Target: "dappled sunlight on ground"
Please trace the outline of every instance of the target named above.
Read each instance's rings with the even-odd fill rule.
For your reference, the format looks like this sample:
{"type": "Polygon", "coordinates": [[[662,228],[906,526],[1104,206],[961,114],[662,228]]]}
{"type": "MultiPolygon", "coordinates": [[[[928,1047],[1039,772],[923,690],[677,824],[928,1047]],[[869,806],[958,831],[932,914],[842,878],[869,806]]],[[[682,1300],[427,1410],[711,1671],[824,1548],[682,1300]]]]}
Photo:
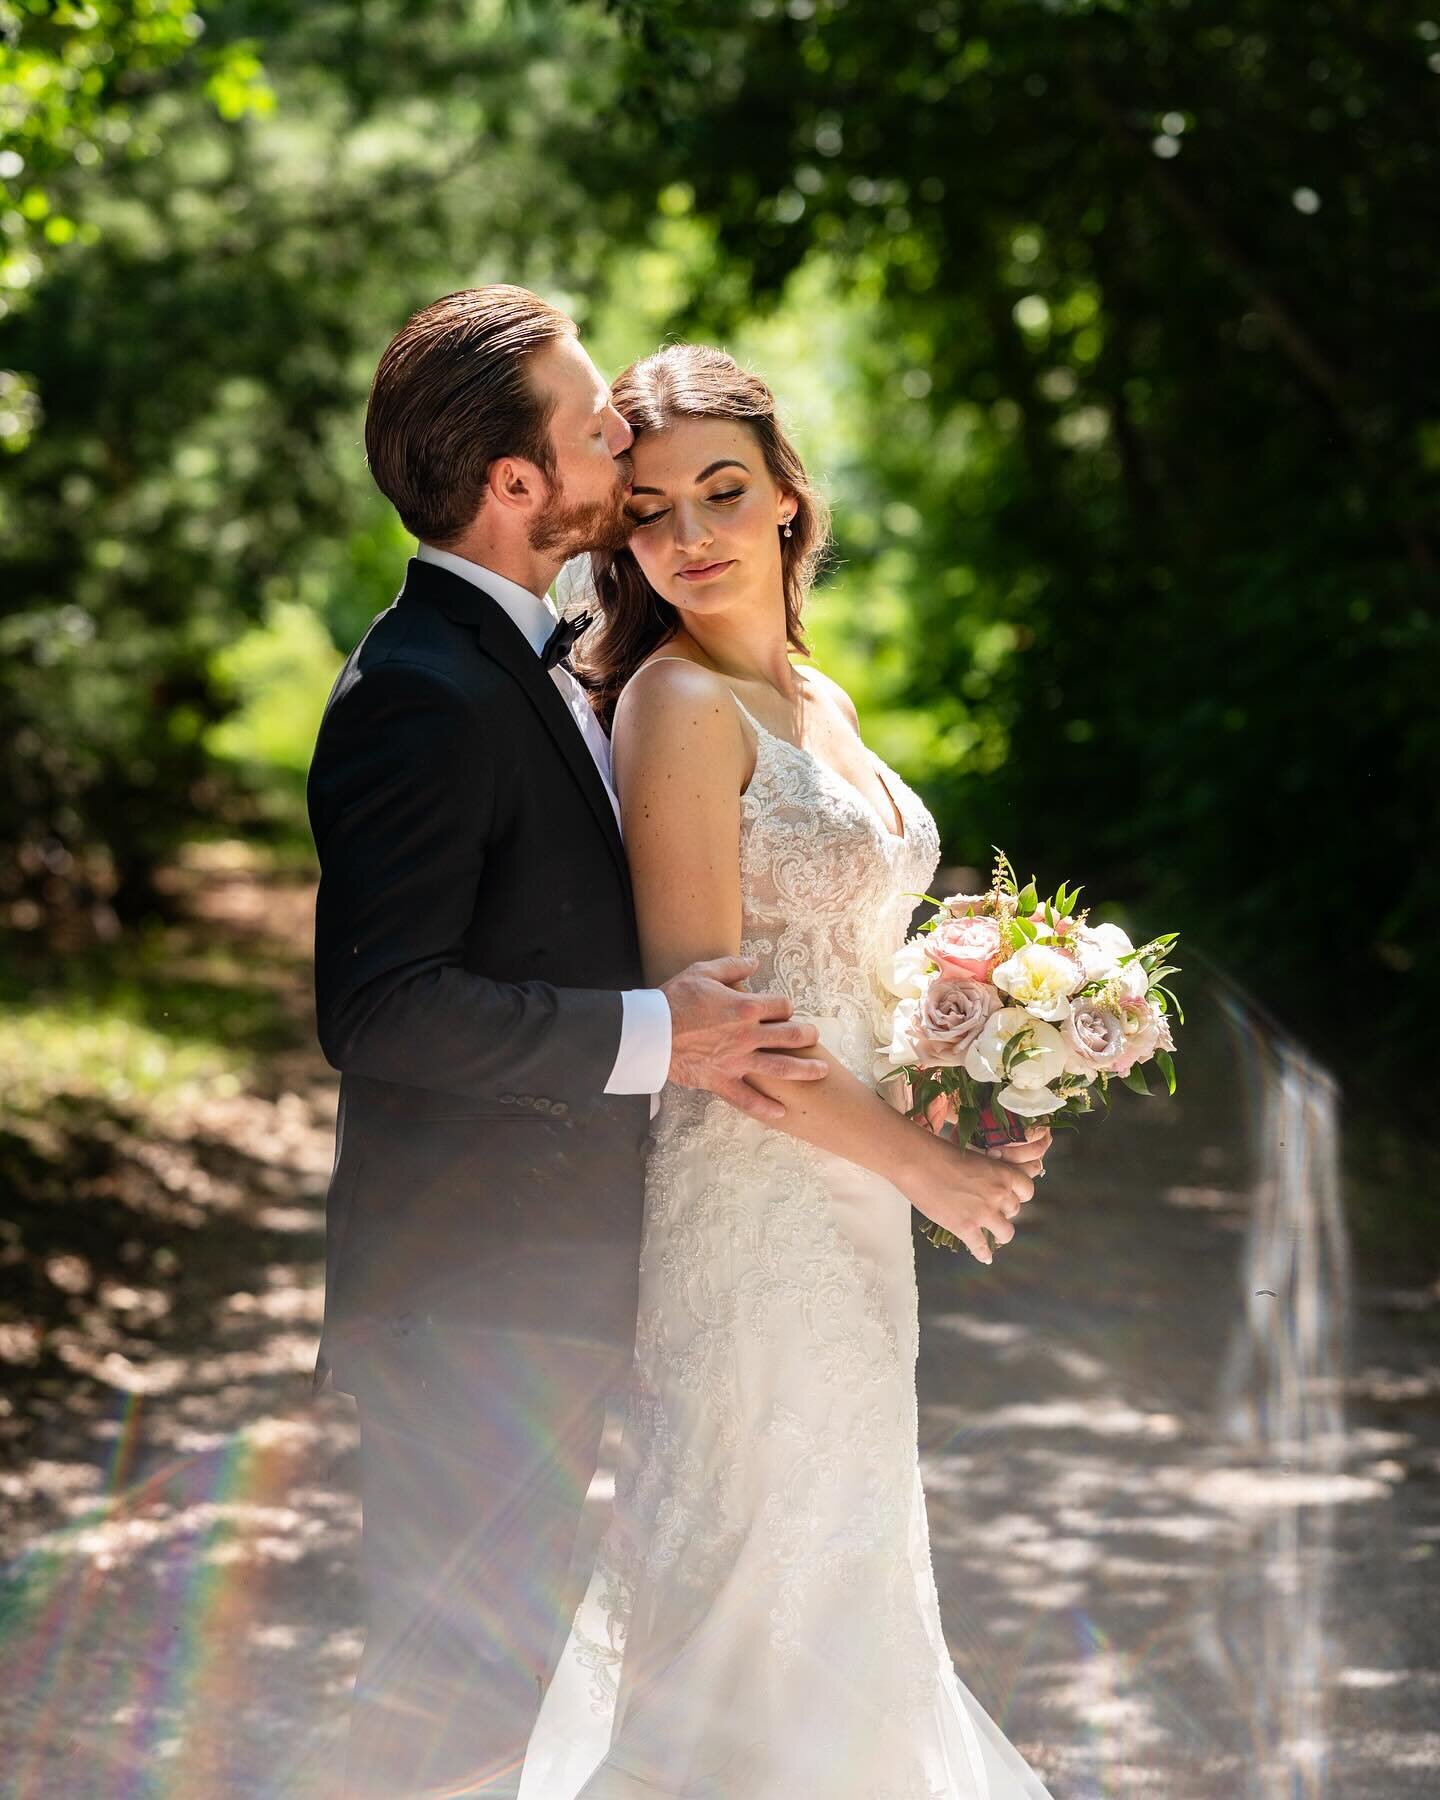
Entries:
{"type": "MultiPolygon", "coordinates": [[[[1196,993],[1174,1102],[1123,1097],[1112,1120],[1059,1141],[1016,1243],[988,1270],[920,1244],[922,1449],[941,1602],[959,1672],[1065,1800],[1403,1799],[1440,1790],[1440,1651],[1430,1593],[1440,1549],[1440,1294],[1390,1278],[1345,1296],[1332,1220],[1327,1264],[1306,1263],[1265,1160],[1264,1116],[1246,1107],[1216,1008],[1196,993]]],[[[25,1278],[0,1322],[1,1743],[14,1800],[208,1800],[227,1795],[319,1800],[334,1793],[348,1687],[358,1656],[356,1429],[349,1401],[308,1391],[320,1315],[321,1203],[332,1151],[334,1084],[307,1041],[307,892],[262,885],[221,853],[185,874],[191,903],[235,970],[252,964],[278,1009],[244,1086],[186,1078],[147,1107],[79,1095],[3,1139],[19,1195],[0,1252],[25,1278]]],[[[610,1488],[603,1470],[592,1491],[594,1531],[610,1488]]]]}
{"type": "MultiPolygon", "coordinates": [[[[1114,1119],[1059,1141],[1017,1243],[988,1270],[920,1251],[922,1435],[939,1585],[958,1668],[1061,1796],[1140,1796],[1195,1800],[1332,1794],[1348,1800],[1388,1800],[1440,1791],[1440,1755],[1429,1722],[1440,1677],[1440,1644],[1414,1585],[1440,1538],[1440,1500],[1433,1478],[1440,1441],[1440,1341],[1433,1323],[1406,1342],[1370,1311],[1347,1317],[1343,1268],[1304,1263],[1324,1234],[1308,1219],[1277,1217],[1277,1165],[1273,1118],[1243,1116],[1231,1057],[1198,1023],[1216,996],[1193,997],[1181,1094],[1172,1102],[1117,1106],[1114,1119]],[[1263,1280],[1279,1244],[1296,1266],[1263,1280]],[[1345,1327],[1354,1326],[1352,1374],[1344,1366],[1345,1327]]],[[[1287,1202],[1314,1205],[1314,1170],[1287,1202]]]]}

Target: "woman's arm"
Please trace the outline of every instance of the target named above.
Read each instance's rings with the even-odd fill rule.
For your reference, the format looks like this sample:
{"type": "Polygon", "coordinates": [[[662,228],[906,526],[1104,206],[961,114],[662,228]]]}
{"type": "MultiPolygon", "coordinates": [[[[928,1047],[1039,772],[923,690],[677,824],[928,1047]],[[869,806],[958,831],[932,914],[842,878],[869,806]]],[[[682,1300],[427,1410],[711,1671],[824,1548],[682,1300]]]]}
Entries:
{"type": "MultiPolygon", "coordinates": [[[[741,794],[753,769],[753,753],[732,694],[719,676],[681,661],[665,661],[639,673],[625,690],[615,717],[614,764],[647,979],[658,983],[697,959],[738,956],[742,924],[739,854],[741,794]]],[[[800,1086],[752,1076],[752,1085],[786,1103],[785,1118],[767,1123],[890,1179],[926,1215],[956,1233],[980,1261],[991,1261],[985,1230],[1002,1243],[1014,1236],[1009,1217],[1034,1190],[1030,1177],[1009,1162],[962,1151],[915,1126],[819,1046],[804,1053],[828,1064],[826,1080],[800,1086]]]]}

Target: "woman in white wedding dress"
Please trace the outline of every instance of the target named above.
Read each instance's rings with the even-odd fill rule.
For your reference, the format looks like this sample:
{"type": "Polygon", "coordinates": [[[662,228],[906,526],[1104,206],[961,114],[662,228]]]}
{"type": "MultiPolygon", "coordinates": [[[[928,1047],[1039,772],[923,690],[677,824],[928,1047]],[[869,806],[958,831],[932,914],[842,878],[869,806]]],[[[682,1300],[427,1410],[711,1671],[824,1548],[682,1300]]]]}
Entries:
{"type": "Polygon", "coordinates": [[[939,859],[936,825],[918,797],[862,744],[849,700],[817,671],[792,664],[801,604],[824,539],[823,511],[777,421],[769,389],[718,351],[675,345],[625,372],[614,398],[636,432],[631,547],[595,569],[604,618],[585,657],[603,715],[613,713],[615,768],[648,973],[657,980],[698,957],[741,954],[758,964],[752,980],[819,1024],[830,1077],[785,1095],[786,1119],[769,1126],[696,1089],[666,1088],[648,1171],[636,1353],[611,1525],[531,1740],[520,1800],[1041,1800],[1047,1790],[955,1676],[941,1627],[918,1463],[915,1377],[918,1331],[911,1202],[956,1230],[982,1261],[1010,1238],[1049,1134],[994,1159],[944,1143],[907,1121],[874,1092],[872,1062],[893,1005],[884,977],[939,859]]]}

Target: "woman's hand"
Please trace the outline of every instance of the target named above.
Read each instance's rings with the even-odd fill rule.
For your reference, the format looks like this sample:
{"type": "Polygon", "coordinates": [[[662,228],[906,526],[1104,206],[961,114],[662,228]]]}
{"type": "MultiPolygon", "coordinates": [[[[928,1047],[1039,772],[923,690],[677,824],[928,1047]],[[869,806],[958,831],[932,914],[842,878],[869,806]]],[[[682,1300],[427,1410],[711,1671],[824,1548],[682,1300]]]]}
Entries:
{"type": "MultiPolygon", "coordinates": [[[[1035,1185],[1029,1172],[1009,1158],[990,1156],[923,1133],[915,1133],[914,1150],[894,1182],[919,1211],[959,1239],[977,1260],[988,1265],[994,1257],[985,1232],[999,1244],[1009,1243],[1015,1234],[1012,1221],[1022,1205],[1032,1197],[1035,1185]]],[[[1011,1148],[1032,1149],[1028,1144],[1011,1148]]]]}
{"type": "MultiPolygon", "coordinates": [[[[984,1150],[986,1155],[1007,1161],[1019,1167],[1033,1180],[1044,1174],[1043,1159],[1051,1144],[1051,1129],[1047,1126],[1029,1126],[1024,1143],[1012,1143],[984,1150]]],[[[925,1122],[929,1130],[939,1136],[945,1126],[956,1121],[956,1101],[953,1095],[941,1094],[931,1101],[925,1115],[925,1122]]]]}
{"type": "Polygon", "coordinates": [[[1027,1129],[1026,1140],[1022,1143],[1012,1143],[988,1149],[984,1154],[995,1159],[1000,1159],[1021,1170],[1033,1181],[1045,1173],[1043,1162],[1052,1141],[1051,1129],[1047,1126],[1033,1126],[1027,1129]]]}

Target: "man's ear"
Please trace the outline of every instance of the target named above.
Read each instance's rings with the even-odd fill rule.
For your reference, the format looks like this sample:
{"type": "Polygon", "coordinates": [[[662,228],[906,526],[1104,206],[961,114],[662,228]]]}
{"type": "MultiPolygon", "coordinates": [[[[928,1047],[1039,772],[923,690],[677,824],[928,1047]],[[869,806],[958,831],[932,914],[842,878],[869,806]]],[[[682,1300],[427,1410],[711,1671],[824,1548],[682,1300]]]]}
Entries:
{"type": "Polygon", "coordinates": [[[525,459],[514,457],[500,457],[492,462],[487,474],[487,495],[500,509],[524,513],[533,512],[544,503],[548,490],[542,472],[536,464],[525,459]]]}

